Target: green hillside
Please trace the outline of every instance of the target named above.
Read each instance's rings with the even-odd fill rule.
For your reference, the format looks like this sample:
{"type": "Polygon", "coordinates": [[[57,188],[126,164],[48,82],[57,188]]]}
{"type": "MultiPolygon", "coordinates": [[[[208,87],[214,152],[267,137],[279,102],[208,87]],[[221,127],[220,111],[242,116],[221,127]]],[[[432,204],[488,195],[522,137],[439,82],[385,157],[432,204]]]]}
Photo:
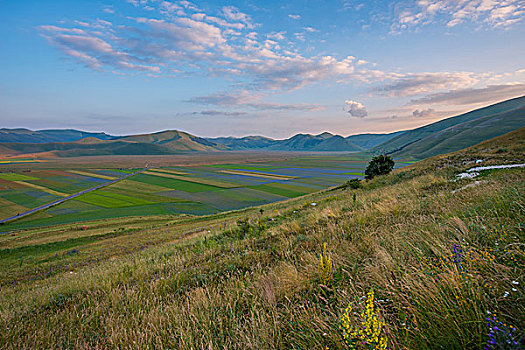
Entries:
{"type": "Polygon", "coordinates": [[[35,131],[22,128],[12,129],[2,128],[0,131],[0,142],[36,143],[63,142],[73,142],[83,138],[92,137],[103,140],[109,140],[115,137],[104,133],[94,133],[70,129],[56,130],[51,129],[47,130],[39,130],[35,131]]]}
{"type": "Polygon", "coordinates": [[[461,149],[525,126],[525,96],[509,100],[454,117],[448,118],[422,127],[407,131],[371,149],[372,153],[385,153],[397,156],[405,156],[409,155],[419,159],[461,149]]]}
{"type": "Polygon", "coordinates": [[[56,156],[61,157],[93,156],[98,155],[152,155],[173,154],[172,150],[161,145],[146,143],[119,141],[86,142],[81,140],[76,142],[62,142],[40,143],[4,143],[0,144],[2,154],[23,154],[32,153],[53,152],[56,156]]]}
{"type": "Polygon", "coordinates": [[[405,132],[403,131],[393,132],[395,133],[383,134],[364,134],[352,135],[345,138],[356,145],[365,149],[369,149],[380,144],[385,142],[405,132]]]}
{"type": "Polygon", "coordinates": [[[156,133],[139,135],[134,135],[122,137],[121,140],[161,145],[173,151],[214,151],[227,149],[224,146],[214,143],[202,138],[183,132],[175,130],[169,130],[156,133]]]}
{"type": "Polygon", "coordinates": [[[329,133],[324,133],[319,135],[302,134],[298,134],[288,139],[279,141],[279,142],[268,147],[269,150],[294,151],[342,151],[355,152],[362,151],[363,149],[342,137],[338,135],[333,135],[329,133]]]}
{"type": "Polygon", "coordinates": [[[525,306],[524,297],[525,238],[523,228],[525,188],[523,168],[484,171],[476,180],[456,180],[456,175],[482,161],[483,165],[525,163],[525,133],[523,129],[459,152],[431,158],[363,183],[361,189],[332,189],[265,206],[201,217],[183,216],[155,216],[22,231],[1,235],[0,265],[2,292],[0,296],[0,347],[42,349],[61,348],[132,349],[346,349],[344,332],[355,333],[354,345],[367,340],[369,346],[380,342],[394,349],[481,349],[490,339],[486,317],[500,322],[497,336],[503,336],[502,329],[510,334],[509,341],[523,339],[525,306]]]}

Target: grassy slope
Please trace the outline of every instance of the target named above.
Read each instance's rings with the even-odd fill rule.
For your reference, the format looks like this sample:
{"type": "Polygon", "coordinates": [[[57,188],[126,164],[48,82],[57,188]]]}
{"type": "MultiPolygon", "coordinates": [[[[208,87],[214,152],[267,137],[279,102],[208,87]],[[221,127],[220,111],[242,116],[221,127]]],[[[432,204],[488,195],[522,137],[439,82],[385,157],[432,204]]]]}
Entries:
{"type": "MultiPolygon", "coordinates": [[[[489,138],[498,136],[504,133],[514,130],[511,125],[507,125],[496,122],[506,113],[524,107],[525,103],[525,96],[523,96],[482,108],[457,116],[445,119],[422,127],[407,131],[373,148],[372,151],[376,153],[385,153],[404,154],[404,148],[412,147],[413,154],[420,154],[417,152],[424,152],[433,147],[440,142],[446,142],[447,138],[459,132],[463,132],[460,138],[453,139],[458,143],[455,145],[450,143],[441,149],[437,148],[424,156],[431,156],[442,153],[458,150],[475,144],[489,138]],[[474,121],[480,118],[485,118],[490,116],[495,122],[485,125],[485,130],[479,135],[479,129],[474,121]],[[503,125],[503,129],[499,127],[503,125]],[[469,133],[470,128],[472,132],[469,133]]],[[[507,117],[511,119],[510,124],[523,120],[523,108],[520,115],[522,116],[510,114],[507,117]]],[[[524,126],[518,124],[517,128],[524,126]]]]}
{"type": "Polygon", "coordinates": [[[525,263],[523,226],[525,189],[523,169],[491,171],[481,176],[482,184],[451,193],[472,181],[453,182],[455,174],[473,165],[476,159],[484,159],[484,165],[523,162],[525,129],[463,151],[426,160],[366,183],[363,189],[325,191],[265,207],[265,217],[272,217],[268,228],[258,233],[243,234],[234,228],[235,218],[246,216],[257,222],[258,208],[201,218],[157,218],[149,229],[144,227],[146,221],[131,223],[131,230],[112,232],[110,223],[85,231],[64,228],[40,233],[22,232],[17,236],[0,238],[13,248],[0,254],[4,284],[0,298],[0,348],[207,348],[298,348],[344,348],[339,331],[339,316],[350,301],[359,313],[361,297],[373,288],[391,348],[479,348],[487,339],[486,310],[497,310],[499,318],[523,330],[525,309],[522,272],[525,263]],[[14,266],[7,262],[40,245],[36,252],[63,261],[45,274],[45,269],[31,261],[20,263],[15,286],[4,274],[14,266]],[[334,277],[327,289],[319,284],[318,259],[323,243],[327,243],[328,253],[334,262],[334,277]],[[455,243],[463,248],[462,272],[448,259],[455,243]],[[131,247],[142,245],[150,248],[129,253],[131,247]],[[520,282],[516,292],[511,292],[511,280],[520,282]],[[65,254],[75,247],[75,238],[78,252],[65,254]]]}
{"type": "Polygon", "coordinates": [[[490,115],[456,125],[426,137],[403,148],[399,151],[394,153],[395,156],[402,157],[416,154],[420,157],[424,158],[440,154],[448,153],[456,150],[464,148],[520,128],[525,125],[525,106],[508,112],[490,115]]]}

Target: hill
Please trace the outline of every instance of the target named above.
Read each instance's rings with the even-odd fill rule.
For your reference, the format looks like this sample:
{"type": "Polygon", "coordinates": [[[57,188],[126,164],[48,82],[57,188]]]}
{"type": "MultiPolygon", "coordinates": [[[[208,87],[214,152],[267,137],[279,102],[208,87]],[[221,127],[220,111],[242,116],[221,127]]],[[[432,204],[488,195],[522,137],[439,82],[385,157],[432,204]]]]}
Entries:
{"type": "Polygon", "coordinates": [[[236,150],[262,149],[266,148],[277,143],[278,141],[273,139],[261,136],[248,136],[239,138],[231,137],[227,137],[207,138],[207,140],[215,143],[223,145],[229,149],[236,150]]]}
{"type": "Polygon", "coordinates": [[[345,138],[356,145],[365,149],[369,149],[375,146],[385,142],[405,132],[406,131],[399,131],[394,133],[382,134],[364,134],[352,135],[345,138]]]}
{"type": "Polygon", "coordinates": [[[269,150],[292,151],[343,151],[356,152],[364,150],[341,136],[324,133],[319,135],[302,134],[298,134],[288,139],[280,141],[279,142],[268,147],[269,150]]]}
{"type": "Polygon", "coordinates": [[[161,132],[146,134],[126,136],[118,138],[119,140],[145,143],[159,145],[173,151],[214,151],[227,149],[226,147],[199,137],[183,132],[175,130],[169,130],[161,132]]]}
{"type": "Polygon", "coordinates": [[[286,151],[343,151],[354,152],[361,151],[364,149],[339,135],[334,135],[327,132],[318,135],[304,134],[297,134],[287,139],[280,140],[276,140],[260,136],[250,136],[239,138],[230,137],[214,138],[208,138],[207,140],[226,146],[228,149],[241,150],[263,150],[286,151]]]}
{"type": "Polygon", "coordinates": [[[482,160],[482,164],[525,163],[525,128],[455,153],[430,158],[364,183],[358,190],[332,189],[274,204],[202,217],[157,216],[111,222],[103,221],[59,227],[45,231],[39,229],[1,235],[0,268],[2,275],[0,342],[4,348],[74,348],[345,349],[344,331],[368,330],[377,336],[372,343],[381,339],[391,348],[426,349],[480,349],[494,338],[519,342],[525,328],[523,278],[525,240],[522,225],[525,191],[523,168],[493,170],[482,173],[478,180],[457,180],[456,175],[482,160]]]}
{"type": "Polygon", "coordinates": [[[39,153],[45,153],[47,158],[52,155],[59,157],[98,156],[96,155],[152,155],[173,154],[174,152],[169,148],[154,144],[122,141],[103,141],[95,142],[89,141],[62,142],[40,143],[6,143],[0,144],[0,148],[3,154],[15,155],[20,154],[31,154],[35,155],[39,153]]]}
{"type": "Polygon", "coordinates": [[[13,129],[2,128],[0,131],[0,143],[10,143],[14,142],[21,143],[38,143],[61,142],[73,142],[81,139],[90,137],[102,140],[110,140],[116,137],[103,133],[95,133],[69,129],[64,129],[58,130],[54,129],[44,130],[39,130],[35,131],[23,128],[13,129]]]}
{"type": "Polygon", "coordinates": [[[461,149],[525,126],[525,96],[481,108],[458,116],[445,119],[422,127],[407,131],[371,149],[372,153],[384,153],[396,156],[412,156],[420,159],[461,149]]]}

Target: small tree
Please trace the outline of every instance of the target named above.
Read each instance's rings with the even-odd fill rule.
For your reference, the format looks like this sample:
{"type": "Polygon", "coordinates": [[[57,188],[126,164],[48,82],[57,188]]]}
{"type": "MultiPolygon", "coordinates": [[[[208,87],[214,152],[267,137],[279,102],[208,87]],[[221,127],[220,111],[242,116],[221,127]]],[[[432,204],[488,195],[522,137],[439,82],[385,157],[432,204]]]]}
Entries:
{"type": "Polygon", "coordinates": [[[379,155],[372,158],[367,167],[365,171],[365,179],[371,179],[377,175],[382,175],[390,173],[393,170],[395,162],[390,156],[384,155],[379,155]]]}

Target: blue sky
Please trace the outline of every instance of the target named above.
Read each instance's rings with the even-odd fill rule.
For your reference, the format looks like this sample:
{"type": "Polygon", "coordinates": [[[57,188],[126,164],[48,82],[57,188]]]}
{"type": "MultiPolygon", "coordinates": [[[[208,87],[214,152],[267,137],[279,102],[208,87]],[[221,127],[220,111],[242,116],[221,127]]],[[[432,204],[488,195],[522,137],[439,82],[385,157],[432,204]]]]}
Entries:
{"type": "Polygon", "coordinates": [[[415,127],[509,98],[525,95],[525,20],[525,0],[508,0],[326,1],[193,1],[128,0],[116,1],[63,1],[0,0],[0,127],[53,128],[73,128],[117,134],[143,133],[169,129],[183,130],[202,136],[239,136],[256,134],[279,138],[287,137],[299,132],[318,133],[325,131],[345,135],[368,132],[389,132],[415,127]]]}

